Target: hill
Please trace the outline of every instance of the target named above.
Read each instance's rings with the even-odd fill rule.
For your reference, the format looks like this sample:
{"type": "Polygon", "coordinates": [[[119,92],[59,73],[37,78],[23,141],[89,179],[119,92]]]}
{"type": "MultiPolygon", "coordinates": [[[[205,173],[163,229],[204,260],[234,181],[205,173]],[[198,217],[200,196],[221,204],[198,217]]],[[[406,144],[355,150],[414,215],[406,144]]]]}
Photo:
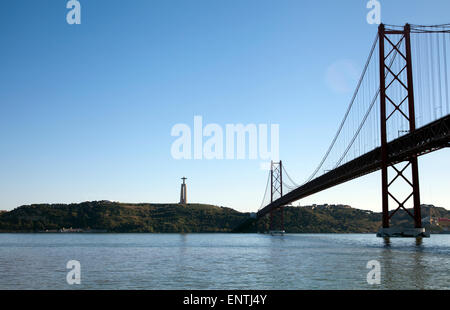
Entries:
{"type": "MultiPolygon", "coordinates": [[[[80,229],[86,231],[99,231],[123,233],[145,232],[154,233],[187,233],[230,232],[251,233],[269,231],[269,217],[264,218],[257,221],[250,217],[250,213],[242,213],[229,208],[202,204],[132,204],[104,201],[95,201],[76,204],[39,204],[23,206],[8,212],[0,212],[0,232],[31,232],[56,231],[66,228],[80,229]]],[[[374,233],[381,227],[381,213],[356,209],[343,205],[315,205],[302,207],[284,207],[284,214],[285,230],[290,233],[374,233]]],[[[450,211],[430,205],[422,205],[422,217],[428,216],[431,209],[434,218],[450,218],[450,211]]],[[[404,211],[400,211],[392,218],[391,226],[413,227],[412,219],[404,211]]],[[[433,226],[433,231],[440,232],[442,227],[433,226]]],[[[275,223],[281,219],[277,214],[274,219],[275,223]]]]}
{"type": "Polygon", "coordinates": [[[184,206],[177,204],[129,204],[104,201],[96,201],[76,204],[43,204],[23,206],[6,213],[0,214],[0,232],[36,232],[48,230],[58,230],[64,228],[79,228],[87,230],[104,230],[108,232],[156,232],[160,233],[205,232],[229,232],[249,217],[249,214],[242,213],[228,208],[199,204],[189,204],[184,206]]]}
{"type": "MultiPolygon", "coordinates": [[[[290,233],[376,233],[381,226],[382,213],[364,210],[355,209],[345,205],[326,205],[319,205],[296,207],[288,206],[284,208],[284,226],[286,231],[290,233]]],[[[235,229],[235,231],[242,232],[263,232],[269,230],[269,217],[256,221],[249,220],[235,229]]],[[[413,219],[404,211],[400,210],[391,218],[391,227],[414,227],[413,219]]],[[[450,211],[430,205],[422,205],[421,210],[423,217],[429,216],[430,209],[433,209],[433,216],[437,217],[450,218],[450,211]]],[[[274,221],[276,229],[279,229],[280,215],[275,212],[274,221]]],[[[432,226],[432,232],[442,232],[442,227],[432,226]]],[[[425,228],[429,228],[428,224],[424,223],[425,228]]],[[[408,210],[412,213],[414,211],[408,210]]]]}

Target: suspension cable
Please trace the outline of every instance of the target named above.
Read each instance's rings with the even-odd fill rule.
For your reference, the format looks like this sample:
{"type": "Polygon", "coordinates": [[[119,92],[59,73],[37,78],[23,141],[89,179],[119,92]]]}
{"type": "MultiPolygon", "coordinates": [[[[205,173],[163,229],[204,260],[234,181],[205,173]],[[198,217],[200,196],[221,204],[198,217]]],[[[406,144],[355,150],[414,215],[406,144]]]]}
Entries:
{"type": "Polygon", "coordinates": [[[264,207],[265,203],[265,201],[266,197],[269,184],[270,180],[270,170],[268,176],[265,190],[262,202],[261,201],[261,205],[259,209],[260,210],[264,207]]]}
{"type": "Polygon", "coordinates": [[[299,184],[298,184],[291,178],[287,172],[287,169],[286,171],[284,164],[283,166],[283,170],[285,174],[294,186],[299,187],[299,184]]]}
{"type": "Polygon", "coordinates": [[[368,58],[365,65],[364,69],[350,103],[348,107],[344,117],[339,127],[337,132],[334,137],[331,144],[328,149],[318,166],[304,184],[312,180],[316,175],[323,165],[325,161],[328,157],[336,142],[342,130],[354,103],[365,75],[366,72],[371,60],[377,44],[379,38],[378,34],[377,34],[373,44],[368,58]]]}
{"type": "MultiPolygon", "coordinates": [[[[364,117],[351,141],[347,147],[344,153],[340,158],[336,164],[334,168],[337,168],[345,157],[356,139],[359,134],[373,107],[374,106],[379,95],[381,90],[380,87],[379,87],[377,92],[374,97],[364,117]]],[[[394,55],[393,55],[389,65],[389,68],[391,68],[398,54],[397,50],[395,50],[394,55]]],[[[396,46],[397,49],[399,45],[400,45],[402,41],[399,41],[396,46]]],[[[385,77],[387,77],[389,73],[385,73],[385,77]]]]}

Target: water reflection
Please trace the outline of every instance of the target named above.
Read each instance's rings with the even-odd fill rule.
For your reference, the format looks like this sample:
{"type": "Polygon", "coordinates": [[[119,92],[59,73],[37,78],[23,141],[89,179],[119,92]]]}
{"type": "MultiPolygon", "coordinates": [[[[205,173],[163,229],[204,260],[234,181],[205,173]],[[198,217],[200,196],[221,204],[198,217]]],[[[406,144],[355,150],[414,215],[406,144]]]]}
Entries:
{"type": "MultiPolygon", "coordinates": [[[[413,266],[411,272],[411,277],[414,284],[417,289],[424,289],[428,280],[427,267],[425,263],[424,262],[424,255],[421,249],[418,251],[413,253],[413,266]]],[[[418,240],[416,240],[417,244],[418,240]]],[[[422,240],[419,241],[422,242],[422,240]]]]}
{"type": "Polygon", "coordinates": [[[423,238],[421,237],[417,237],[416,240],[416,246],[422,246],[423,244],[423,238]]]}
{"type": "Polygon", "coordinates": [[[186,270],[191,268],[188,257],[188,252],[187,254],[188,248],[188,238],[186,234],[180,234],[179,237],[178,255],[176,255],[175,260],[175,269],[176,277],[177,277],[179,281],[188,283],[188,280],[186,278],[186,270]]]}
{"type": "Polygon", "coordinates": [[[424,289],[429,285],[428,281],[429,277],[427,273],[427,266],[425,262],[425,250],[424,252],[423,238],[415,238],[415,240],[407,239],[398,239],[399,242],[394,247],[391,240],[388,237],[384,239],[384,246],[381,254],[382,276],[382,283],[384,288],[390,289],[394,289],[399,287],[406,286],[418,289],[424,289]],[[404,248],[409,248],[409,251],[403,252],[404,248]]]}

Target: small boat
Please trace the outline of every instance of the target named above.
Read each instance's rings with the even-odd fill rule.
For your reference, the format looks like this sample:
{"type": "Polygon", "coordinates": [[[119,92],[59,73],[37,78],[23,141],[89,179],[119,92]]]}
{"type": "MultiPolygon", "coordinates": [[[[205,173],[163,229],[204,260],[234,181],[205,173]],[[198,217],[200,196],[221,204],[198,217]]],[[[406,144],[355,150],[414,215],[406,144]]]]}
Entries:
{"type": "Polygon", "coordinates": [[[286,233],[285,232],[284,230],[275,230],[268,232],[273,236],[282,236],[286,233]]]}

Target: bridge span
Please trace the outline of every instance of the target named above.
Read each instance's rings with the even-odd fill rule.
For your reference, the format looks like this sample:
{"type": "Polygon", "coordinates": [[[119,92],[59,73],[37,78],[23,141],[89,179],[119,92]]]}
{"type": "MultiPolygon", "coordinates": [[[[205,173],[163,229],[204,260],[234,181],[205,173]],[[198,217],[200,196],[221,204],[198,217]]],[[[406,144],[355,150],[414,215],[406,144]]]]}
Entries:
{"type": "MultiPolygon", "coordinates": [[[[355,159],[333,170],[328,172],[317,178],[299,187],[274,201],[257,212],[257,217],[263,217],[273,210],[289,204],[293,202],[356,178],[366,175],[381,169],[382,165],[381,154],[381,147],[378,148],[355,159]]],[[[450,147],[450,114],[415,131],[388,143],[389,164],[394,164],[405,161],[409,158],[426,154],[440,149],[446,147],[450,147]]]]}
{"type": "Polygon", "coordinates": [[[270,214],[270,230],[274,231],[273,224],[274,211],[280,211],[283,215],[283,206],[316,193],[381,169],[382,215],[382,225],[381,236],[390,234],[390,220],[400,209],[409,214],[414,220],[413,236],[425,235],[421,218],[418,158],[422,155],[450,146],[450,93],[449,89],[450,63],[447,59],[450,51],[450,24],[430,26],[411,25],[399,26],[381,24],[353,96],[330,146],[312,175],[301,185],[296,184],[287,174],[281,161],[272,164],[263,201],[257,215],[257,219],[270,214]],[[406,193],[397,193],[394,188],[400,181],[408,183],[406,193]],[[396,205],[392,213],[389,209],[390,205],[396,205]],[[285,173],[288,179],[282,179],[285,173]]]}

